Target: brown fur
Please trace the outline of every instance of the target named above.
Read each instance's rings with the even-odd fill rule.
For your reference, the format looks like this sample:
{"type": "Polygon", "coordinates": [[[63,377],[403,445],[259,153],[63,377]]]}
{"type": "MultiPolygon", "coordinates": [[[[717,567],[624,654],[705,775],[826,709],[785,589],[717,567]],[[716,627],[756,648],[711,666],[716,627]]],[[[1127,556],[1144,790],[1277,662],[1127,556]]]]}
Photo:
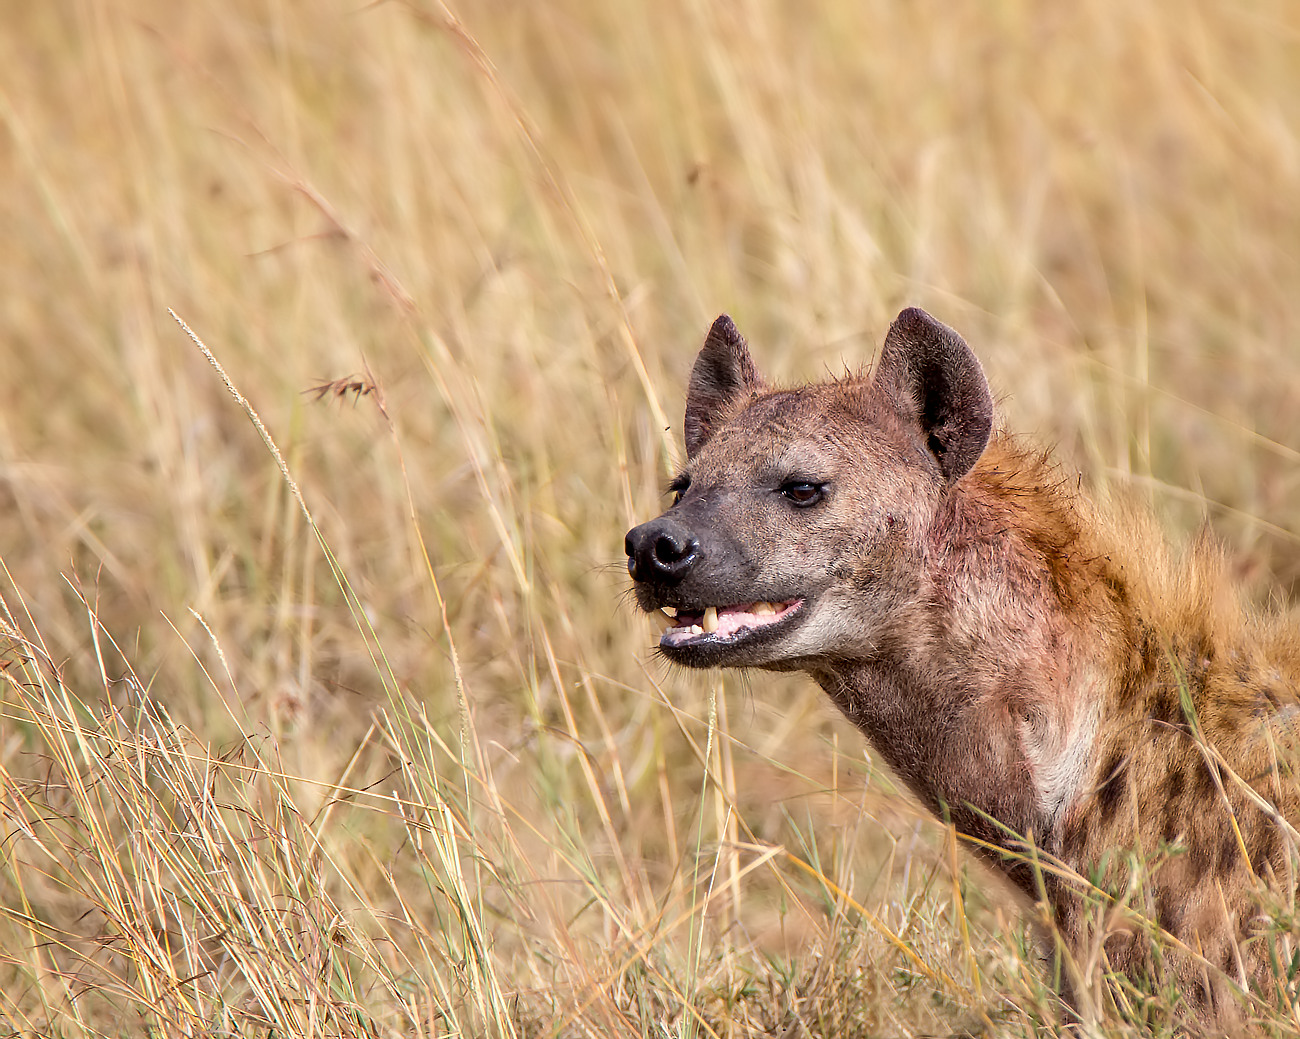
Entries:
{"type": "MultiPolygon", "coordinates": [[[[953,527],[935,531],[940,542],[965,529],[970,544],[995,545],[1004,556],[1004,574],[1036,617],[1042,654],[1022,682],[1005,682],[1005,663],[1018,654],[1009,637],[989,640],[970,679],[990,691],[987,707],[1012,717],[1079,708],[1043,694],[1069,691],[1054,671],[1076,672],[1087,659],[1103,678],[1096,706],[1099,724],[1083,791],[1051,827],[1034,835],[1036,845],[1065,870],[1045,873],[1041,881],[1077,973],[1104,959],[1111,970],[1150,979],[1175,977],[1189,1007],[1203,1020],[1235,1024],[1241,1012],[1230,983],[1273,997],[1271,952],[1259,938],[1260,908],[1289,903],[1294,889],[1292,831],[1286,821],[1300,819],[1291,768],[1290,725],[1279,709],[1295,705],[1300,684],[1300,644],[1293,629],[1246,614],[1231,589],[1220,552],[1204,539],[1175,561],[1147,517],[1131,513],[1110,518],[1064,488],[1047,459],[997,436],[953,500],[953,527]],[[1165,935],[1162,966],[1153,961],[1152,936],[1165,935]]],[[[971,803],[995,806],[990,814],[1002,821],[994,791],[1006,778],[983,774],[987,787],[965,791],[971,803]]],[[[1031,898],[1039,895],[1035,873],[1006,862],[1003,869],[1031,898]]],[[[1009,843],[976,824],[968,829],[1003,847],[1009,843]]]]}
{"type": "Polygon", "coordinates": [[[1283,978],[1293,949],[1268,923],[1269,914],[1291,908],[1296,887],[1294,823],[1300,816],[1292,746],[1300,713],[1300,633],[1289,623],[1255,617],[1240,606],[1217,550],[1204,540],[1175,561],[1147,516],[1100,511],[1067,487],[1047,458],[989,430],[992,406],[978,363],[956,334],[919,311],[907,311],[892,328],[875,375],[774,393],[763,384],[734,325],[719,318],[695,368],[688,405],[688,463],[674,508],[629,533],[628,552],[642,606],[677,608],[680,628],[663,639],[664,655],[687,666],[751,666],[808,671],[926,805],[951,820],[1029,899],[1047,902],[1064,954],[1063,993],[1082,1017],[1095,1013],[1105,970],[1144,984],[1173,983],[1191,1017],[1207,1027],[1233,1028],[1251,1013],[1251,999],[1290,1000],[1283,978]],[[690,634],[689,622],[712,604],[756,625],[724,637],[690,634]],[[783,622],[764,628],[737,604],[798,602],[783,622]]]}

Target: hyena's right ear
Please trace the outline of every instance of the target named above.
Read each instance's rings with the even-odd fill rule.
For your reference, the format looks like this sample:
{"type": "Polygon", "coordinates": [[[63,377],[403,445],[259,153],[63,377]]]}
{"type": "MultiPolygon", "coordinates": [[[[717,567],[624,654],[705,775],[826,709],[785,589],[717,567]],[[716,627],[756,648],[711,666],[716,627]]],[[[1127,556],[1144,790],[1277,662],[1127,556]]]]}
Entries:
{"type": "Polygon", "coordinates": [[[992,428],[993,408],[991,392],[978,359],[958,333],[918,308],[907,308],[898,315],[887,334],[874,377],[874,386],[905,421],[919,427],[920,441],[927,448],[948,484],[955,482],[975,464],[987,444],[992,428]]]}
{"type": "Polygon", "coordinates": [[[688,458],[693,457],[730,413],[733,404],[763,390],[765,385],[752,360],[746,343],[729,316],[723,314],[715,320],[693,367],[689,382],[685,415],[684,431],[688,458]]]}

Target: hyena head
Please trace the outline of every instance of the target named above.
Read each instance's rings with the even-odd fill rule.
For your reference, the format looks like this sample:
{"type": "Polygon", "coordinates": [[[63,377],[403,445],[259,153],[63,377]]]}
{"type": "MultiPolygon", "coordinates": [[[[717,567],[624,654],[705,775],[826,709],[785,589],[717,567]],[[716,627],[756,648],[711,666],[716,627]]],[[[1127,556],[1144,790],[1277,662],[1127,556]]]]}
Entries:
{"type": "Polygon", "coordinates": [[[685,418],[686,466],[671,486],[676,498],[666,513],[629,531],[625,549],[639,604],[647,611],[661,609],[676,619],[661,637],[660,650],[672,662],[694,667],[727,666],[818,671],[842,661],[879,659],[901,645],[909,613],[924,607],[924,573],[942,548],[937,537],[947,492],[977,462],[990,436],[993,402],[978,360],[960,336],[919,309],[907,309],[891,325],[872,379],[851,377],[792,390],[771,390],[758,374],[743,338],[725,314],[713,324],[690,376],[685,418]]]}

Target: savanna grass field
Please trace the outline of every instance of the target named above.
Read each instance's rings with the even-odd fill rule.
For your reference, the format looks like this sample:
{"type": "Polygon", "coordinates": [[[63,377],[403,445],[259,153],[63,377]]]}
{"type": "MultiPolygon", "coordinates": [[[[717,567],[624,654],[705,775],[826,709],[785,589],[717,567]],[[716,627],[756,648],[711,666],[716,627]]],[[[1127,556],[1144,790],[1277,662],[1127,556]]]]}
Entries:
{"type": "MultiPolygon", "coordinates": [[[[1300,8],[1287,1],[1082,0],[1081,4],[575,0],[5,3],[0,19],[0,372],[0,1036],[871,1037],[1056,1034],[1060,1016],[1033,942],[1034,915],[910,800],[807,678],[682,673],[655,658],[657,631],[629,600],[622,536],[660,510],[681,451],[685,378],[711,319],[729,311],[770,375],[790,384],[869,365],[894,313],[915,303],[961,331],[984,361],[1005,425],[1052,449],[1080,490],[1148,502],[1176,543],[1207,529],[1226,546],[1244,597],[1263,608],[1291,610],[1300,588],[1300,8]]],[[[1088,1035],[1168,1034],[1182,1018],[1177,992],[1120,990],[1088,1035]]],[[[1262,1035],[1300,1035],[1300,1011],[1258,1003],[1250,1011],[1262,1035]]]]}

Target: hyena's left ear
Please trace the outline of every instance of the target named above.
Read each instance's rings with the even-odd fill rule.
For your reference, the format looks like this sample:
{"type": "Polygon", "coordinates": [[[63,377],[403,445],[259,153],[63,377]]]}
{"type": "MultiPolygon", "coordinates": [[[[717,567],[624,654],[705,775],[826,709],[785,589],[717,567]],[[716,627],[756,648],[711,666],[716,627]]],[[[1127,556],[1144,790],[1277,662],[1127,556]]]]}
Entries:
{"type": "Polygon", "coordinates": [[[926,445],[948,483],[954,483],[975,464],[987,444],[992,428],[993,405],[990,390],[980,363],[964,340],[956,332],[916,307],[901,311],[887,334],[874,377],[875,387],[906,421],[918,425],[922,444],[926,445]]]}
{"type": "Polygon", "coordinates": [[[684,428],[688,458],[693,457],[728,415],[733,404],[764,389],[765,385],[751,358],[745,341],[730,318],[724,314],[715,319],[693,367],[688,386],[684,428]]]}

